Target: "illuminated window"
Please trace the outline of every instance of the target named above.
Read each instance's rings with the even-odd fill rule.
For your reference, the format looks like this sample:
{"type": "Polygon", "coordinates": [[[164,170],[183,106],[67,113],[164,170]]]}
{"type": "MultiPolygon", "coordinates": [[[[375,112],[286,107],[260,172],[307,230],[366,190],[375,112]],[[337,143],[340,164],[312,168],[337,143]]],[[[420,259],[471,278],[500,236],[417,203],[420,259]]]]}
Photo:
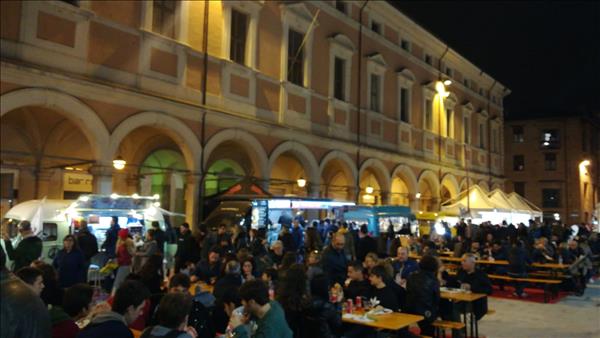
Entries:
{"type": "Polygon", "coordinates": [[[523,143],[524,141],[524,131],[523,126],[514,126],[512,127],[513,135],[513,142],[516,143],[523,143]]]}
{"type": "Polygon", "coordinates": [[[446,132],[446,136],[449,138],[454,138],[454,111],[451,109],[447,109],[446,112],[446,116],[447,120],[446,127],[447,128],[446,132]]]}
{"type": "Polygon", "coordinates": [[[542,207],[545,208],[556,208],[560,207],[560,189],[542,189],[542,207]]]}
{"type": "Polygon", "coordinates": [[[513,170],[516,171],[522,171],[525,169],[525,165],[524,156],[522,155],[514,155],[513,158],[513,170]]]}
{"type": "Polygon", "coordinates": [[[425,129],[431,131],[433,130],[433,109],[432,102],[430,99],[426,99],[425,102],[425,129]]]}
{"type": "Polygon", "coordinates": [[[555,149],[560,148],[559,132],[555,129],[548,129],[542,131],[541,144],[542,148],[549,149],[555,149]]]}

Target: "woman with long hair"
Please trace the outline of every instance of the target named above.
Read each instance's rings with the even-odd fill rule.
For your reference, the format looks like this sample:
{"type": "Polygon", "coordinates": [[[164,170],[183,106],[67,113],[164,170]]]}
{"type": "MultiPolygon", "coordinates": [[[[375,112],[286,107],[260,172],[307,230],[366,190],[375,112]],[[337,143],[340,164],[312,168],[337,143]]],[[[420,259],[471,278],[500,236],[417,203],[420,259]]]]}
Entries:
{"type": "Polygon", "coordinates": [[[303,264],[293,264],[284,275],[277,286],[276,299],[284,309],[286,320],[295,337],[304,337],[304,318],[305,312],[310,304],[310,299],[307,288],[307,278],[303,264]]]}
{"type": "Polygon", "coordinates": [[[63,240],[63,248],[57,254],[53,261],[53,266],[58,272],[59,285],[63,288],[69,287],[75,284],[85,282],[87,278],[86,273],[86,268],[85,257],[83,253],[79,248],[75,236],[71,235],[66,235],[63,240]]]}

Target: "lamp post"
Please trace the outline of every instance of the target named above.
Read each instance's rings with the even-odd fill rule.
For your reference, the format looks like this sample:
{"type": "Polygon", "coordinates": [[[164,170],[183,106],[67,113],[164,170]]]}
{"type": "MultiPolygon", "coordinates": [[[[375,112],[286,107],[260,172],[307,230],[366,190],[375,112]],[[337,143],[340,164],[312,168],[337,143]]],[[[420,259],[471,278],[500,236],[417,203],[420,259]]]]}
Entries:
{"type": "MultiPolygon", "coordinates": [[[[448,86],[452,83],[450,79],[442,80],[441,75],[440,78],[435,84],[435,88],[439,98],[438,109],[438,159],[439,169],[438,173],[439,183],[439,187],[440,191],[438,191],[439,201],[438,199],[439,207],[441,207],[441,200],[442,178],[442,115],[444,111],[444,99],[448,97],[450,93],[446,90],[446,86],[448,86]]],[[[448,127],[446,124],[446,131],[448,127]]]]}

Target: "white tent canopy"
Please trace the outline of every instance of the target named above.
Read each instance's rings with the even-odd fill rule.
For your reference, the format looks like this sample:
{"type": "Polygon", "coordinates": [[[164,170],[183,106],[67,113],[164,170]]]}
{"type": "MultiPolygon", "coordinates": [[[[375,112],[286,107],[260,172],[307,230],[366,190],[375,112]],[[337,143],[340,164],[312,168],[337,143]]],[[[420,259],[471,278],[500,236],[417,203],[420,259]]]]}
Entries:
{"type": "Polygon", "coordinates": [[[472,185],[468,191],[463,191],[454,199],[444,202],[441,208],[442,212],[448,215],[464,216],[469,210],[476,213],[487,212],[510,212],[511,206],[503,202],[494,203],[487,195],[483,189],[477,185],[472,185]]]}
{"type": "Polygon", "coordinates": [[[534,217],[542,217],[542,210],[526,199],[515,192],[511,192],[508,196],[509,201],[514,205],[516,209],[526,211],[530,213],[534,217]]]}

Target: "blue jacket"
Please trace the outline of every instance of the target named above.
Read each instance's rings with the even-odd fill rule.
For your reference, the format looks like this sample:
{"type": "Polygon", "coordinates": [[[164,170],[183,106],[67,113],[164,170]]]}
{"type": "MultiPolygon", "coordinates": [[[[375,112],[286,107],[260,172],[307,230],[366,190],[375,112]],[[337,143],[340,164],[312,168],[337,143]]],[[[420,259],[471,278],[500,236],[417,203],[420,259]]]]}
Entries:
{"type": "Polygon", "coordinates": [[[407,279],[409,275],[413,272],[419,270],[418,265],[416,261],[409,259],[407,261],[402,264],[402,263],[398,261],[394,261],[392,265],[394,269],[394,273],[395,275],[399,273],[401,274],[401,278],[403,279],[407,279]]]}
{"type": "Polygon", "coordinates": [[[53,266],[57,269],[59,277],[59,285],[64,288],[70,287],[75,284],[85,282],[87,278],[86,273],[86,268],[85,257],[81,250],[77,249],[74,249],[67,253],[66,249],[61,249],[58,253],[53,262],[53,266]]]}
{"type": "Polygon", "coordinates": [[[114,338],[134,338],[133,334],[127,326],[123,316],[115,312],[111,311],[110,312],[102,313],[93,318],[91,322],[78,334],[77,338],[103,338],[107,337],[114,338]]]}
{"type": "Polygon", "coordinates": [[[347,270],[347,259],[344,250],[335,250],[332,246],[328,246],[323,252],[322,259],[322,263],[323,269],[329,278],[329,279],[332,284],[338,283],[341,285],[343,285],[346,278],[347,270]]]}
{"type": "Polygon", "coordinates": [[[292,227],[291,232],[294,249],[296,251],[300,250],[303,246],[304,245],[303,234],[303,230],[301,226],[297,227],[299,228],[292,227]]]}

